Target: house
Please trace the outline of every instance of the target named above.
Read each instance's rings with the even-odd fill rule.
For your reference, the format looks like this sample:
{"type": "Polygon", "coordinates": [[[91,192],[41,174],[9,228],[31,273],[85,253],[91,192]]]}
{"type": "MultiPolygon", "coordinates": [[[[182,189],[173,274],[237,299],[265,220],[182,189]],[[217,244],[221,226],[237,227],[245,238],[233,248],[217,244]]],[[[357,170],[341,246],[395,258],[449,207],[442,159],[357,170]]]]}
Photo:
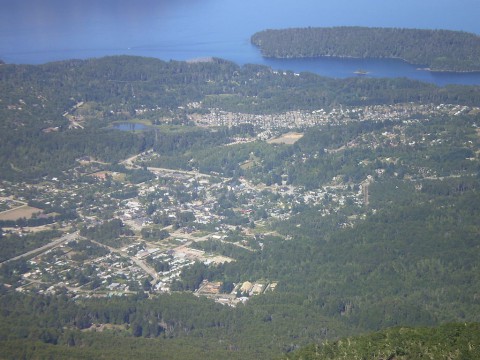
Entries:
{"type": "Polygon", "coordinates": [[[242,293],[246,293],[250,292],[251,288],[252,290],[253,284],[247,281],[243,283],[240,289],[240,290],[242,293]]]}

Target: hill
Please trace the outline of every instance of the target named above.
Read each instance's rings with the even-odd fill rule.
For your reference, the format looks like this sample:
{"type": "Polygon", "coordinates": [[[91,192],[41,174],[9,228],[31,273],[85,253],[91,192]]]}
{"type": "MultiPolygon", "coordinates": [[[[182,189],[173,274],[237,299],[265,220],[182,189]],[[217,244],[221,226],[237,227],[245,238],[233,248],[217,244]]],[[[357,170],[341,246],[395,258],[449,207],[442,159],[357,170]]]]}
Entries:
{"type": "MultiPolygon", "coordinates": [[[[0,349],[6,358],[132,358],[249,358],[276,359],[310,343],[328,343],[327,350],[364,354],[365,345],[377,337],[381,356],[403,356],[394,338],[419,339],[430,345],[435,337],[453,339],[451,345],[428,350],[462,351],[478,331],[480,319],[480,192],[480,87],[468,86],[439,87],[403,79],[328,79],[307,73],[296,74],[254,65],[240,66],[218,59],[202,63],[167,62],[133,57],[113,57],[80,61],[75,60],[36,66],[8,65],[0,66],[0,215],[28,207],[39,210],[29,218],[0,218],[1,259],[0,274],[0,349]],[[37,256],[14,258],[57,239],[61,232],[73,234],[37,256]],[[144,126],[119,131],[115,126],[126,122],[144,126]],[[366,339],[350,337],[395,327],[366,339]],[[332,342],[347,337],[360,348],[343,348],[348,341],[332,342]]],[[[414,342],[408,355],[424,348],[414,342]]]]}
{"type": "Polygon", "coordinates": [[[296,360],[309,360],[320,359],[324,360],[347,359],[394,359],[399,360],[408,359],[412,360],[428,358],[435,359],[476,359],[480,357],[479,347],[480,331],[479,324],[466,324],[448,324],[435,328],[394,328],[354,338],[343,339],[333,342],[327,342],[321,345],[313,345],[295,352],[287,359],[296,360]]]}

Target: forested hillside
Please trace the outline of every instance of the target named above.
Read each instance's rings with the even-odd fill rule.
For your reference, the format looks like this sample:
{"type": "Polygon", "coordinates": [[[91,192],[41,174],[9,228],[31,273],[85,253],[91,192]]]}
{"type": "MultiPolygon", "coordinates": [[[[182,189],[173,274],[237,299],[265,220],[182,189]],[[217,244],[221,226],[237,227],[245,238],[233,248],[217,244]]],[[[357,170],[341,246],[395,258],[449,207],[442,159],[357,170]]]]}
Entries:
{"type": "Polygon", "coordinates": [[[325,360],[346,359],[374,359],[378,358],[387,359],[422,359],[427,356],[433,359],[476,359],[480,357],[479,347],[480,331],[478,324],[449,324],[434,328],[395,328],[355,338],[350,338],[332,342],[327,342],[321,345],[313,345],[299,350],[287,359],[309,360],[320,359],[325,360]]]}
{"type": "Polygon", "coordinates": [[[444,30],[429,30],[394,28],[337,27],[332,28],[298,28],[278,30],[267,30],[254,34],[251,39],[252,43],[258,46],[264,56],[282,58],[334,56],[335,57],[371,58],[385,58],[402,59],[410,63],[424,67],[434,71],[480,71],[480,37],[474,34],[444,30]]]}
{"type": "Polygon", "coordinates": [[[189,63],[130,57],[110,57],[100,59],[67,61],[36,66],[20,65],[5,65],[0,68],[0,115],[2,119],[0,135],[0,173],[2,178],[37,178],[48,174],[58,176],[60,171],[74,164],[76,158],[86,155],[108,161],[117,161],[152,146],[153,140],[150,134],[134,134],[123,132],[113,132],[107,127],[116,121],[141,120],[160,125],[165,117],[169,124],[188,124],[187,115],[193,112],[208,113],[211,108],[255,114],[269,114],[295,110],[315,110],[340,105],[392,104],[412,101],[424,103],[454,103],[473,105],[480,103],[480,91],[477,87],[453,86],[443,88],[406,79],[365,79],[357,78],[334,80],[307,73],[297,76],[289,72],[282,74],[265,67],[254,65],[239,66],[222,60],[213,60],[209,62],[189,63]],[[187,104],[202,101],[202,109],[187,109],[187,104]]]}
{"type": "Polygon", "coordinates": [[[34,66],[4,65],[0,67],[0,212],[4,217],[0,225],[0,299],[0,358],[56,358],[279,359],[355,358],[414,359],[428,352],[434,358],[477,358],[480,315],[480,87],[470,86],[438,87],[404,79],[327,79],[308,73],[296,74],[254,65],[239,66],[216,58],[199,64],[128,57],[78,60],[34,66]],[[68,238],[34,256],[23,253],[57,240],[62,234],[68,238]],[[31,209],[31,217],[8,218],[17,210],[31,209]],[[209,299],[199,291],[201,286],[218,287],[209,299]],[[114,128],[127,122],[127,131],[114,128]],[[214,302],[223,296],[230,302],[214,302]]]}

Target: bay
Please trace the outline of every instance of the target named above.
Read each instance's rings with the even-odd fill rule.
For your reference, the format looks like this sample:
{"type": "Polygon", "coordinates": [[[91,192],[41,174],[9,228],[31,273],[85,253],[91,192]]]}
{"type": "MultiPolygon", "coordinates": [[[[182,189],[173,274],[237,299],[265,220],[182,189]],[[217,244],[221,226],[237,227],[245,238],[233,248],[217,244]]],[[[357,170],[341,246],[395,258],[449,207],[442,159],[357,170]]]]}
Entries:
{"type": "Polygon", "coordinates": [[[165,60],[187,60],[205,57],[220,57],[240,64],[251,63],[264,64],[276,69],[296,71],[310,71],[325,76],[341,78],[352,76],[357,69],[366,69],[369,77],[405,77],[439,84],[467,84],[480,85],[480,73],[434,73],[417,70],[417,66],[394,60],[356,59],[266,59],[261,57],[259,50],[250,44],[250,36],[257,31],[269,28],[281,28],[315,26],[341,26],[348,25],[390,27],[400,27],[461,30],[480,34],[480,23],[477,19],[480,9],[480,2],[476,0],[424,0],[420,2],[412,0],[296,0],[245,0],[241,1],[227,0],[83,0],[0,0],[2,7],[0,14],[0,58],[8,63],[36,64],[73,58],[81,59],[121,54],[153,57],[165,60]]]}

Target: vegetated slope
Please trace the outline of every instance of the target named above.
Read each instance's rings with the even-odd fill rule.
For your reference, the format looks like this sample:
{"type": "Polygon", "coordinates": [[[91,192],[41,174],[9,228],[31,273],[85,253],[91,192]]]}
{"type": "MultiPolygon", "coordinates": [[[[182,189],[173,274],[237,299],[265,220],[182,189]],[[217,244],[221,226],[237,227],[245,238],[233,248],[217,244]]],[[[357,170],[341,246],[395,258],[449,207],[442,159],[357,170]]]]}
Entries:
{"type": "Polygon", "coordinates": [[[156,124],[161,118],[167,118],[171,124],[188,124],[188,103],[202,101],[202,108],[195,110],[200,112],[215,108],[236,112],[269,114],[293,110],[314,110],[330,107],[335,104],[352,105],[389,104],[402,102],[449,103],[475,105],[480,102],[480,91],[478,87],[460,86],[441,87],[405,79],[363,79],[357,78],[334,80],[307,73],[296,76],[292,72],[276,73],[267,67],[255,65],[238,66],[229,62],[216,59],[206,63],[166,62],[154,59],[121,56],[79,61],[75,60],[35,66],[23,65],[1,65],[0,70],[0,173],[1,178],[33,179],[48,175],[59,176],[60,171],[72,166],[77,158],[87,155],[106,161],[117,161],[152,146],[152,137],[144,133],[114,132],[107,128],[113,121],[143,120],[156,124]],[[82,127],[71,126],[64,114],[69,112],[84,120],[82,127]],[[83,104],[82,109],[73,110],[77,104],[83,104]],[[143,109],[155,109],[143,114],[143,109]]]}
{"type": "MultiPolygon", "coordinates": [[[[276,292],[249,300],[272,327],[272,332],[285,331],[295,337],[298,332],[282,327],[288,322],[293,327],[303,323],[302,335],[308,337],[333,336],[325,323],[310,323],[311,319],[318,316],[336,320],[353,332],[371,331],[393,326],[417,326],[434,325],[449,321],[479,321],[480,302],[478,296],[480,245],[478,239],[480,210],[478,164],[464,146],[467,139],[478,144],[473,118],[458,120],[440,118],[409,124],[404,131],[421,141],[423,136],[446,136],[432,145],[414,144],[411,138],[406,146],[386,143],[372,148],[371,142],[383,133],[398,128],[398,124],[364,124],[311,130],[288,151],[280,155],[266,172],[288,175],[291,183],[317,189],[333,177],[348,179],[364,178],[369,174],[378,180],[369,185],[369,208],[365,210],[353,205],[325,214],[325,206],[334,200],[326,194],[324,204],[312,207],[293,197],[284,196],[285,207],[291,206],[296,214],[289,219],[276,222],[275,229],[291,241],[268,237],[262,238],[263,249],[233,263],[203,271],[204,278],[236,282],[260,278],[272,278],[280,281],[276,292]],[[350,148],[339,152],[323,152],[324,148],[338,147],[338,143],[357,143],[350,148]],[[419,175],[425,168],[440,175],[425,180],[419,175]],[[361,145],[360,138],[371,139],[361,145]]],[[[183,281],[187,284],[199,272],[195,269],[184,273],[183,281]]]]}
{"type": "MultiPolygon", "coordinates": [[[[13,358],[22,354],[25,348],[35,357],[52,354],[57,358],[82,358],[79,349],[102,358],[127,357],[133,347],[139,355],[151,355],[157,345],[162,349],[157,357],[192,358],[192,351],[200,358],[275,358],[306,343],[393,326],[430,326],[446,321],[478,321],[480,312],[477,292],[479,280],[478,255],[478,183],[469,179],[455,179],[445,185],[430,183],[419,193],[400,181],[387,181],[371,189],[373,206],[378,209],[377,214],[352,227],[344,229],[339,225],[346,220],[345,212],[321,218],[318,210],[303,211],[294,218],[278,227],[278,231],[294,236],[290,241],[265,237],[263,250],[242,257],[236,262],[206,269],[201,275],[208,279],[236,281],[255,278],[272,278],[280,281],[276,291],[251,299],[247,305],[233,309],[185,294],[162,295],[152,299],[140,296],[98,299],[72,300],[63,296],[54,297],[27,295],[1,289],[0,299],[2,306],[0,333],[0,347],[13,358]],[[93,324],[110,324],[104,334],[80,332],[93,324]]],[[[462,350],[478,330],[470,327],[454,336],[450,348],[462,350]]],[[[408,339],[418,336],[417,345],[424,337],[422,329],[412,331],[408,339]]],[[[397,351],[402,346],[385,341],[385,350],[397,351]]],[[[184,280],[192,275],[185,271],[184,280]]]]}
{"type": "MultiPolygon", "coordinates": [[[[445,182],[428,181],[417,193],[407,182],[390,180],[380,183],[371,189],[371,206],[379,210],[351,228],[341,226],[347,219],[345,212],[321,218],[318,209],[304,210],[290,221],[278,225],[277,230],[293,237],[290,241],[272,237],[265,237],[263,250],[242,256],[234,263],[204,269],[204,274],[184,272],[184,281],[192,275],[214,280],[241,281],[254,278],[272,278],[279,281],[276,291],[251,299],[248,304],[234,309],[186,294],[167,294],[149,299],[142,295],[99,299],[72,300],[65,296],[49,296],[21,294],[1,287],[0,346],[11,358],[20,357],[26,349],[33,357],[82,358],[79,348],[95,357],[110,358],[115,355],[126,358],[134,348],[138,355],[153,356],[156,346],[160,347],[157,357],[192,358],[194,351],[198,358],[275,358],[306,343],[375,330],[391,326],[431,326],[447,321],[479,321],[478,283],[479,279],[478,219],[479,211],[478,180],[455,178],[445,182]],[[107,324],[105,334],[81,332],[94,324],[107,324]]],[[[447,329],[447,350],[463,351],[479,329],[472,325],[456,333],[447,329]]],[[[376,343],[358,340],[359,346],[348,351],[363,354],[367,346],[378,346],[378,350],[398,351],[404,348],[392,339],[398,337],[394,335],[379,335],[376,343]]],[[[425,330],[419,329],[407,334],[407,340],[412,340],[413,351],[430,349],[429,345],[422,346],[425,330]]],[[[439,335],[439,345],[431,351],[444,351],[443,335],[439,335]]]]}
{"type": "MultiPolygon", "coordinates": [[[[432,325],[447,321],[479,321],[478,313],[480,309],[476,286],[480,281],[478,274],[479,247],[478,238],[479,227],[475,219],[480,213],[477,203],[479,197],[475,191],[438,198],[427,193],[419,193],[402,183],[388,182],[370,190],[388,195],[392,204],[379,207],[377,213],[350,227],[347,214],[341,212],[327,216],[321,216],[319,209],[304,210],[290,220],[279,223],[277,230],[296,239],[292,241],[264,240],[265,250],[241,261],[224,266],[222,270],[227,278],[234,281],[239,279],[268,277],[280,280],[277,293],[250,301],[270,312],[274,325],[279,319],[278,309],[288,304],[291,309],[306,309],[310,313],[336,319],[355,331],[376,330],[391,326],[432,325]]],[[[295,318],[293,312],[281,316],[295,318]]],[[[314,331],[309,325],[304,332],[314,331]]]]}
{"type": "Polygon", "coordinates": [[[320,345],[312,345],[301,349],[286,357],[291,360],[311,360],[320,359],[325,360],[348,359],[354,360],[361,359],[382,359],[411,360],[428,358],[433,359],[480,359],[480,324],[474,323],[457,324],[453,323],[433,328],[393,328],[378,332],[353,338],[344,339],[332,342],[327,342],[320,345]]]}
{"type": "Polygon", "coordinates": [[[251,39],[252,43],[259,46],[264,56],[283,58],[330,56],[339,57],[372,58],[395,58],[402,59],[410,63],[425,66],[434,71],[480,71],[480,37],[470,33],[446,30],[429,30],[394,28],[339,27],[331,28],[297,28],[277,30],[266,30],[254,34],[251,39]]]}
{"type": "MultiPolygon", "coordinates": [[[[252,299],[244,306],[232,309],[186,294],[161,295],[150,300],[141,294],[130,297],[70,301],[67,297],[31,296],[1,287],[0,345],[7,357],[131,357],[133,347],[137,356],[155,357],[155,345],[162,348],[156,356],[174,358],[272,358],[310,342],[394,326],[434,325],[447,321],[479,321],[480,305],[478,294],[479,274],[479,199],[477,114],[412,121],[377,121],[312,129],[292,147],[267,144],[244,144],[225,151],[220,131],[214,133],[187,125],[174,131],[157,128],[161,143],[154,144],[148,134],[125,134],[108,130],[98,132],[99,147],[94,147],[88,138],[97,128],[69,129],[61,114],[80,100],[86,101],[95,111],[90,120],[96,126],[107,126],[112,120],[136,118],[135,109],[144,103],[155,107],[157,95],[162,109],[173,110],[189,101],[202,99],[222,109],[274,112],[289,109],[317,109],[324,104],[393,103],[400,101],[418,101],[468,103],[478,100],[478,87],[441,88],[406,80],[383,80],[353,79],[335,81],[308,74],[276,74],[264,67],[209,63],[199,66],[145,59],[119,57],[81,62],[50,64],[40,67],[10,67],[1,84],[17,92],[2,92],[2,99],[15,95],[1,104],[7,131],[0,134],[10,147],[2,147],[2,156],[17,167],[44,146],[57,145],[39,157],[47,168],[52,157],[68,154],[68,161],[86,153],[114,161],[123,154],[152,146],[160,155],[175,158],[191,149],[198,155],[185,157],[185,161],[195,158],[203,167],[226,163],[224,170],[234,168],[254,152],[260,165],[250,171],[266,172],[271,178],[286,174],[291,184],[315,190],[336,177],[352,187],[370,175],[377,179],[369,187],[370,203],[366,209],[351,204],[337,211],[321,212],[334,200],[327,193],[323,205],[314,206],[285,200],[285,208],[296,207],[290,220],[273,222],[274,229],[291,240],[266,235],[258,251],[239,253],[238,260],[229,264],[207,267],[202,264],[184,272],[181,281],[204,279],[235,282],[257,279],[278,280],[276,291],[252,299]],[[35,108],[47,109],[57,116],[59,132],[46,133],[42,131],[52,118],[35,108]],[[81,332],[94,324],[109,324],[111,330],[103,334],[81,332]],[[423,179],[420,169],[426,169],[439,178],[423,179]],[[398,134],[389,142],[377,142],[385,134],[398,134]],[[43,106],[38,102],[43,91],[50,94],[43,106]],[[26,97],[33,89],[43,90],[29,101],[26,97]],[[206,151],[210,152],[209,164],[200,163],[206,151]],[[30,127],[35,137],[29,138],[25,129],[30,127]],[[343,144],[353,145],[341,150],[343,144]]],[[[19,276],[12,264],[1,268],[4,277],[19,276]]],[[[238,208],[240,200],[233,197],[224,203],[231,209],[238,208]]],[[[44,172],[32,172],[32,179],[44,172]]],[[[172,114],[181,119],[185,112],[172,114]]]]}

